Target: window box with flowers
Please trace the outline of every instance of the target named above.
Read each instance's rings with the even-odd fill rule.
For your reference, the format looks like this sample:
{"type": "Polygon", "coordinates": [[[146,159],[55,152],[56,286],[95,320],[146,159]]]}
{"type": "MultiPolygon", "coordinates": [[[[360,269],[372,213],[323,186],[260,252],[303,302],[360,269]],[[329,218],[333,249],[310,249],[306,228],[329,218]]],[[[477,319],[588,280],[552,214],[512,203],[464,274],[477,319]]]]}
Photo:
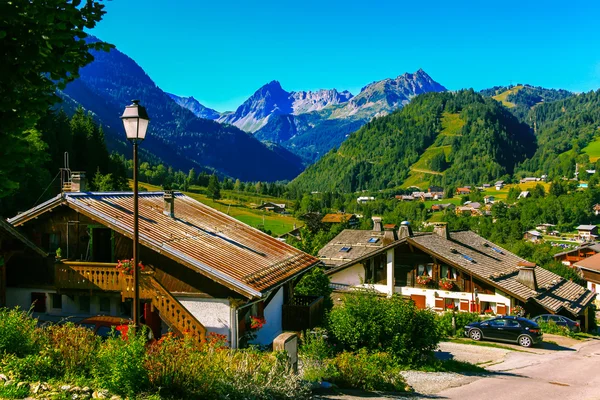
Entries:
{"type": "Polygon", "coordinates": [[[487,315],[492,316],[496,314],[494,312],[493,309],[489,308],[485,310],[484,309],[484,314],[487,315]]]}
{"type": "Polygon", "coordinates": [[[417,284],[423,286],[429,286],[432,284],[433,280],[434,279],[430,276],[426,275],[419,275],[421,276],[417,276],[416,281],[417,284]]]}
{"type": "Polygon", "coordinates": [[[455,283],[454,281],[447,278],[442,278],[439,282],[439,288],[445,290],[449,291],[454,289],[455,287],[455,283]]]}

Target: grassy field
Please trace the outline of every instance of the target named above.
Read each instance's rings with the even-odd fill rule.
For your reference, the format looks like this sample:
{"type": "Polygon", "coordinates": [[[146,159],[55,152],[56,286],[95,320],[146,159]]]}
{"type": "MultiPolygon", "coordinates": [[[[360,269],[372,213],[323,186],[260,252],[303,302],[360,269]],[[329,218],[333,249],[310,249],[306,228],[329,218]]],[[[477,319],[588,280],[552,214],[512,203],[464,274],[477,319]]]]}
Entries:
{"type": "Polygon", "coordinates": [[[592,162],[596,162],[599,158],[600,160],[600,137],[597,137],[594,141],[590,142],[582,151],[589,155],[591,163],[592,162]]]}
{"type": "Polygon", "coordinates": [[[501,102],[502,104],[508,108],[512,108],[516,106],[515,104],[506,100],[508,96],[508,95],[516,93],[524,87],[520,85],[519,85],[505,91],[497,95],[492,97],[494,99],[501,102]]]}
{"type": "MultiPolygon", "coordinates": [[[[200,193],[190,192],[184,192],[185,194],[206,205],[227,214],[240,221],[256,228],[263,228],[271,231],[273,235],[280,235],[294,229],[294,224],[298,227],[304,224],[291,215],[282,215],[271,212],[258,210],[254,208],[264,201],[271,201],[277,203],[286,203],[289,208],[291,206],[290,201],[278,198],[267,196],[258,196],[246,193],[237,193],[233,191],[222,190],[223,199],[215,201],[200,193]]],[[[161,191],[161,187],[144,183],[140,183],[140,187],[150,191],[161,191]]],[[[202,188],[194,187],[190,188],[194,191],[202,188]]]]}
{"type": "Polygon", "coordinates": [[[441,145],[444,137],[455,136],[460,136],[460,132],[465,123],[460,119],[460,115],[456,113],[452,114],[444,112],[442,116],[442,128],[435,143],[424,151],[419,160],[410,167],[410,175],[401,187],[406,188],[412,186],[416,186],[422,189],[428,188],[431,179],[431,175],[441,175],[442,173],[430,170],[429,163],[432,157],[442,152],[447,156],[452,150],[452,145],[441,145]]]}

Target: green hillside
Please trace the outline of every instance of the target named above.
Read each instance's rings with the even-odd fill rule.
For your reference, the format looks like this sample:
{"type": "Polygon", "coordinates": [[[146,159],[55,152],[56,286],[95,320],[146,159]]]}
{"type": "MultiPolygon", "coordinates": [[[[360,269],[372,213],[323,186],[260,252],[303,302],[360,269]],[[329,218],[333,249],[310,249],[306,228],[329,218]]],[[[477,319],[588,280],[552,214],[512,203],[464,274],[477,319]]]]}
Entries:
{"type": "Polygon", "coordinates": [[[446,185],[477,183],[493,180],[512,173],[516,165],[535,152],[534,138],[529,127],[521,123],[501,105],[495,101],[469,90],[456,93],[429,93],[417,97],[406,107],[387,116],[375,119],[353,134],[336,150],[330,152],[295,179],[292,184],[304,190],[336,190],[345,192],[368,189],[372,190],[428,183],[446,185]]]}
{"type": "Polygon", "coordinates": [[[513,87],[502,92],[492,97],[494,99],[501,102],[503,105],[509,108],[512,108],[516,106],[516,104],[507,100],[508,96],[516,94],[519,91],[524,87],[523,85],[519,85],[514,87],[513,87]]]}

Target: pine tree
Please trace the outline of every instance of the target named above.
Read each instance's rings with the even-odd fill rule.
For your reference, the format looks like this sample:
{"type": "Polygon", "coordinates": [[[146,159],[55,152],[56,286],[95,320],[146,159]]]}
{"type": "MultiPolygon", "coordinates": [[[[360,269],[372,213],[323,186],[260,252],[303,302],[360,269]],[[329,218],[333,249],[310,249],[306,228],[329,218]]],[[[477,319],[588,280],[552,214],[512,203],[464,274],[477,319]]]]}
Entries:
{"type": "Polygon", "coordinates": [[[211,199],[216,200],[221,198],[220,187],[219,181],[217,176],[214,174],[210,176],[208,185],[207,189],[207,193],[208,195],[211,199]]]}

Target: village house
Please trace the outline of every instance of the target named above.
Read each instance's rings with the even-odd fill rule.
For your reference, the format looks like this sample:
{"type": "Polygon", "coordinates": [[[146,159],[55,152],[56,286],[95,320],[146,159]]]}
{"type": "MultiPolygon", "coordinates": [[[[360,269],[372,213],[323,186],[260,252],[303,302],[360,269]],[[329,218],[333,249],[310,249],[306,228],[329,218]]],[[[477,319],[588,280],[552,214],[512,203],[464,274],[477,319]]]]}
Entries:
{"type": "Polygon", "coordinates": [[[504,186],[504,181],[498,181],[495,183],[495,187],[497,191],[502,190],[504,186]]]}
{"type": "Polygon", "coordinates": [[[460,187],[456,189],[456,194],[459,195],[467,195],[471,193],[471,189],[466,187],[460,187]]]}
{"type": "Polygon", "coordinates": [[[517,199],[522,199],[529,198],[530,196],[530,192],[528,191],[523,191],[519,194],[517,199]]]}
{"type": "MultiPolygon", "coordinates": [[[[200,341],[210,332],[224,335],[233,348],[250,340],[251,318],[265,319],[264,325],[252,334],[255,343],[266,345],[298,318],[294,310],[293,281],[304,273],[319,264],[319,260],[233,218],[180,193],[165,191],[139,193],[139,228],[140,260],[144,268],[140,278],[140,295],[144,320],[157,336],[169,329],[177,333],[188,332],[200,341]]],[[[28,309],[34,303],[34,316],[41,320],[56,321],[68,317],[83,317],[101,314],[132,318],[132,276],[117,270],[118,260],[130,260],[132,253],[133,221],[133,194],[129,192],[65,192],[8,220],[9,228],[3,223],[4,236],[13,235],[15,230],[52,257],[45,257],[38,251],[30,251],[24,255],[11,257],[5,265],[6,276],[1,285],[7,306],[28,309]]]]}
{"type": "Polygon", "coordinates": [[[588,307],[594,300],[594,294],[587,289],[523,259],[470,231],[448,232],[446,224],[436,224],[433,232],[413,233],[408,222],[403,222],[398,231],[387,231],[381,228],[379,221],[375,220],[373,231],[344,230],[319,251],[318,256],[325,265],[334,290],[347,291],[355,287],[369,286],[386,295],[398,294],[414,301],[418,308],[431,308],[438,311],[451,309],[480,312],[490,310],[497,314],[509,314],[514,307],[521,306],[531,315],[546,313],[559,314],[586,321],[588,307]]]}
{"type": "Polygon", "coordinates": [[[596,304],[600,306],[600,254],[596,254],[584,259],[574,263],[574,267],[578,269],[582,277],[585,281],[588,289],[593,292],[596,296],[596,304]]]}
{"type": "Polygon", "coordinates": [[[579,226],[575,228],[578,232],[578,236],[581,240],[585,242],[589,241],[593,241],[596,239],[597,235],[597,226],[595,225],[579,225],[579,226]]]}
{"type": "Polygon", "coordinates": [[[593,207],[593,211],[596,216],[598,216],[600,213],[600,204],[595,204],[593,207]]]}
{"type": "Polygon", "coordinates": [[[543,232],[545,232],[545,233],[551,230],[557,225],[552,224],[544,223],[543,224],[539,224],[536,228],[536,230],[543,232]]]}
{"type": "Polygon", "coordinates": [[[257,209],[258,209],[275,212],[276,213],[285,213],[286,211],[286,204],[280,203],[266,202],[262,202],[264,203],[257,207],[257,209]]]}
{"type": "Polygon", "coordinates": [[[491,186],[491,185],[487,183],[484,183],[482,186],[483,189],[486,190],[492,187],[491,186]]]}
{"type": "Polygon", "coordinates": [[[493,204],[495,197],[492,195],[488,195],[484,196],[484,204],[493,204]]]}
{"type": "Polygon", "coordinates": [[[396,195],[395,198],[400,201],[413,201],[414,199],[415,198],[411,195],[396,195]]]}
{"type": "Polygon", "coordinates": [[[454,204],[450,203],[442,203],[440,204],[435,204],[431,206],[431,211],[442,211],[448,209],[452,210],[453,209],[456,207],[454,204]]]}
{"type": "Polygon", "coordinates": [[[362,196],[357,198],[357,203],[360,204],[365,204],[372,201],[375,201],[375,197],[366,196],[362,196]]]}
{"type": "Polygon", "coordinates": [[[555,260],[559,261],[563,264],[568,266],[572,266],[576,263],[584,259],[592,256],[596,254],[600,253],[600,243],[588,243],[574,249],[559,253],[554,255],[555,260]]]}
{"type": "Polygon", "coordinates": [[[343,213],[329,213],[324,216],[321,220],[322,223],[329,224],[335,224],[348,223],[349,227],[354,227],[359,224],[359,219],[355,214],[343,213]]]}
{"type": "Polygon", "coordinates": [[[524,183],[540,181],[540,178],[532,177],[528,177],[520,179],[520,183],[524,183]]]}
{"type": "Polygon", "coordinates": [[[440,200],[445,198],[445,193],[442,191],[438,192],[434,192],[430,193],[433,195],[433,200],[440,200]]]}
{"type": "Polygon", "coordinates": [[[543,234],[539,232],[536,230],[531,230],[526,232],[525,233],[523,239],[534,243],[540,242],[543,238],[543,234]]]}
{"type": "Polygon", "coordinates": [[[434,193],[443,192],[443,188],[439,186],[437,186],[433,185],[429,187],[428,190],[429,193],[434,193]]]}

